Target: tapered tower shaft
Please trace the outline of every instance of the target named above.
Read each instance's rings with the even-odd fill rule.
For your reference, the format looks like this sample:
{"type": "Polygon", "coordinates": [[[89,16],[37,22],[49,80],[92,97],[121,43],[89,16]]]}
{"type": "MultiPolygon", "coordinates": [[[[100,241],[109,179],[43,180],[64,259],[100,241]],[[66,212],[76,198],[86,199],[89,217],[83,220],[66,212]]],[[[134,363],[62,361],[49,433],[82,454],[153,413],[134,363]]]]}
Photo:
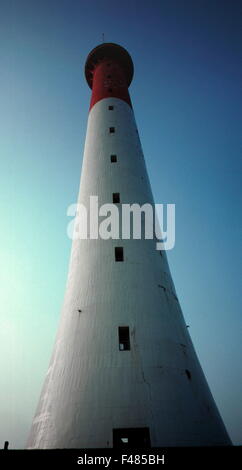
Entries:
{"type": "MultiPolygon", "coordinates": [[[[136,239],[88,239],[73,240],[65,298],[53,353],[28,441],[28,448],[91,448],[132,446],[139,447],[219,445],[231,444],[209,389],[188,332],[171,277],[165,252],[156,251],[156,240],[136,239]]],[[[128,88],[133,76],[133,65],[129,54],[120,46],[108,43],[100,45],[89,54],[86,64],[85,74],[92,93],[88,122],[78,203],[86,206],[90,217],[90,196],[97,196],[99,205],[115,202],[119,208],[124,204],[154,204],[128,88]]]]}

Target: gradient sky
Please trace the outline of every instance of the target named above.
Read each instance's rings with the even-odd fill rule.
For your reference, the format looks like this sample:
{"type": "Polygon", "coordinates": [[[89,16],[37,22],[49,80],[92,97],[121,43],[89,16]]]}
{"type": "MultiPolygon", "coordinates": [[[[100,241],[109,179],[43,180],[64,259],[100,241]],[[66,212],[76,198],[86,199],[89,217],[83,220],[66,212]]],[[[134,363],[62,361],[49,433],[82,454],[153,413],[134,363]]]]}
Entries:
{"type": "Polygon", "coordinates": [[[113,0],[1,0],[0,34],[1,82],[0,132],[1,136],[1,227],[0,358],[1,375],[0,396],[0,448],[4,440],[9,440],[12,448],[24,447],[50,357],[64,294],[71,243],[66,234],[66,228],[70,219],[66,216],[67,207],[77,199],[90,94],[83,75],[85,59],[90,50],[101,42],[105,32],[105,42],[115,42],[127,48],[134,61],[135,73],[130,91],[151,183],[156,203],[176,203],[176,246],[168,255],[172,274],[187,324],[205,374],[230,436],[235,444],[242,444],[242,354],[241,347],[242,329],[239,262],[240,244],[241,127],[242,95],[241,90],[242,8],[240,1],[190,0],[124,0],[120,2],[113,0]]]}

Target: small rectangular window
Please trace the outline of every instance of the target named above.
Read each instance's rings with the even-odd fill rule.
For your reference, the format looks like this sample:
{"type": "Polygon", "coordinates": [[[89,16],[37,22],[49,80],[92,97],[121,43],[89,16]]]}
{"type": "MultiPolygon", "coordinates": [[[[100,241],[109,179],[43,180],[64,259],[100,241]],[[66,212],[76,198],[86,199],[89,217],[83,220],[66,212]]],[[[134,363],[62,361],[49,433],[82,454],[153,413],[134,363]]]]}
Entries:
{"type": "Polygon", "coordinates": [[[114,127],[110,127],[109,130],[110,133],[115,133],[115,128],[114,127]]]}
{"type": "Polygon", "coordinates": [[[117,162],[117,155],[111,155],[110,158],[112,163],[117,162]]]}
{"type": "Polygon", "coordinates": [[[114,108],[111,104],[108,108],[109,110],[113,110],[114,108]]]}
{"type": "Polygon", "coordinates": [[[122,262],[124,260],[123,251],[123,247],[115,247],[115,260],[119,262],[122,262]]]}
{"type": "Polygon", "coordinates": [[[121,351],[130,350],[130,342],[129,327],[125,326],[126,327],[119,327],[119,350],[121,351]]]}
{"type": "Polygon", "coordinates": [[[120,203],[120,194],[118,193],[113,193],[113,203],[120,203]]]}

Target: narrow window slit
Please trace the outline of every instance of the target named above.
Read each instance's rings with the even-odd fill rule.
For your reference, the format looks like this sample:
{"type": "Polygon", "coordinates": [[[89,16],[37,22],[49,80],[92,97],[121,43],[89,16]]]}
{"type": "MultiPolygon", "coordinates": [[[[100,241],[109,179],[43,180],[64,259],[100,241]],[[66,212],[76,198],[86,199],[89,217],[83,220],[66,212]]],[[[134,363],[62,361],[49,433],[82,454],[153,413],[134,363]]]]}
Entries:
{"type": "Polygon", "coordinates": [[[122,262],[124,260],[123,247],[115,247],[115,261],[120,262],[122,262]]]}
{"type": "Polygon", "coordinates": [[[113,203],[120,203],[120,194],[118,193],[113,193],[113,203]]]}
{"type": "Polygon", "coordinates": [[[127,326],[122,326],[124,327],[119,327],[118,331],[119,335],[119,350],[121,351],[130,350],[130,340],[129,327],[127,326]]]}
{"type": "Polygon", "coordinates": [[[187,376],[188,379],[191,380],[191,375],[190,371],[186,369],[185,372],[187,376]]]}

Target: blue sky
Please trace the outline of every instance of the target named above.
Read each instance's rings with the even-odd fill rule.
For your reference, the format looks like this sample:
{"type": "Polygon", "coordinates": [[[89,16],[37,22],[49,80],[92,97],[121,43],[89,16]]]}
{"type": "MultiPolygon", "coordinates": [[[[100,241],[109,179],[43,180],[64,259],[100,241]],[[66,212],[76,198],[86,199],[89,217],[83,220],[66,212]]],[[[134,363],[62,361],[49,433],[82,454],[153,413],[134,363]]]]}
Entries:
{"type": "Polygon", "coordinates": [[[0,394],[0,441],[9,440],[11,447],[20,448],[24,446],[51,353],[64,293],[71,245],[65,231],[69,220],[66,215],[67,207],[77,199],[90,94],[83,72],[86,57],[90,50],[102,41],[102,32],[107,42],[115,42],[127,48],[134,61],[135,73],[130,91],[151,183],[156,203],[176,203],[176,246],[168,255],[174,281],[190,333],[211,389],[234,444],[242,444],[241,296],[239,255],[240,251],[241,153],[241,82],[242,8],[237,1],[193,0],[127,1],[47,0],[2,0],[1,5],[0,32],[1,84],[0,135],[1,229],[0,352],[1,381],[0,394]]]}

